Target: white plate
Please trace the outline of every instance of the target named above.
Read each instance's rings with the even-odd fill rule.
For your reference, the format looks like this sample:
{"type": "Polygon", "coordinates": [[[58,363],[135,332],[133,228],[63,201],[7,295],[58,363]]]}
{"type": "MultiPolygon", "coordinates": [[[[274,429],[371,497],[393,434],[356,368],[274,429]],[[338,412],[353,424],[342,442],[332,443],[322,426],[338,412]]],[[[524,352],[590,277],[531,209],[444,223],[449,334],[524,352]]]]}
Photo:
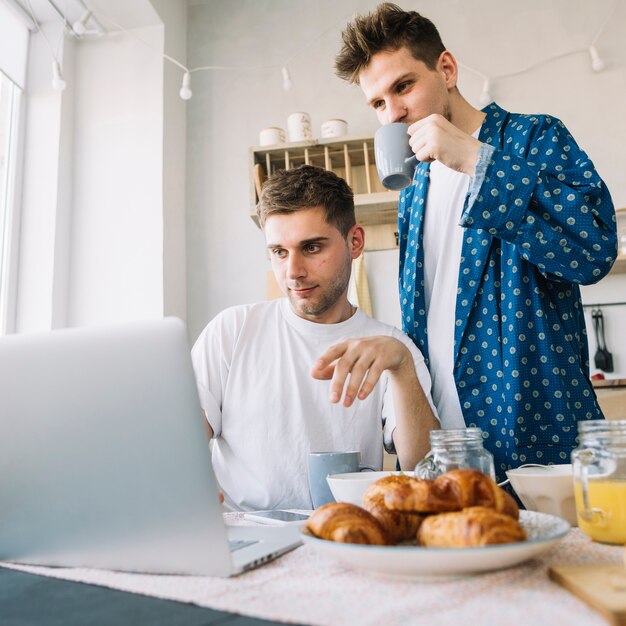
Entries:
{"type": "Polygon", "coordinates": [[[361,571],[424,578],[459,576],[511,567],[542,553],[565,536],[570,531],[570,526],[565,520],[552,515],[530,511],[520,511],[520,521],[528,536],[528,541],[482,547],[456,548],[430,548],[414,546],[375,546],[340,543],[315,538],[302,533],[301,537],[304,543],[314,546],[319,552],[361,571]]]}

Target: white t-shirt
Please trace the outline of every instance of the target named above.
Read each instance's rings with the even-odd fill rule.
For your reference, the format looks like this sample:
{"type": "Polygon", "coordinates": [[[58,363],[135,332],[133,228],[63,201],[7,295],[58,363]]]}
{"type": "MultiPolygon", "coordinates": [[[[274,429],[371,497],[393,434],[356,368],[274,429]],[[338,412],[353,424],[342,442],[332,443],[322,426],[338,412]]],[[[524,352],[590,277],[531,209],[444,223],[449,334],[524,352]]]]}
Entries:
{"type": "Polygon", "coordinates": [[[395,420],[391,390],[385,373],[366,401],[356,400],[350,408],[329,402],[330,382],[311,378],[310,371],[315,361],[328,347],[348,338],[390,334],[403,342],[413,354],[418,379],[430,401],[430,377],[421,354],[409,338],[396,328],[372,319],[359,310],[349,319],[337,324],[317,324],[301,318],[294,314],[287,300],[283,299],[229,308],[214,318],[201,334],[191,352],[201,401],[215,436],[213,447],[213,465],[219,483],[224,492],[226,506],[240,510],[259,510],[279,508],[312,508],[308,487],[307,458],[311,451],[358,450],[361,454],[361,462],[381,469],[383,457],[383,429],[385,447],[393,451],[392,436],[395,420]]]}
{"type": "Polygon", "coordinates": [[[424,253],[424,288],[427,317],[429,368],[432,380],[432,396],[438,413],[442,428],[466,428],[453,375],[455,315],[458,279],[464,231],[459,222],[471,178],[449,168],[436,160],[431,164],[424,219],[423,245],[424,253]]]}

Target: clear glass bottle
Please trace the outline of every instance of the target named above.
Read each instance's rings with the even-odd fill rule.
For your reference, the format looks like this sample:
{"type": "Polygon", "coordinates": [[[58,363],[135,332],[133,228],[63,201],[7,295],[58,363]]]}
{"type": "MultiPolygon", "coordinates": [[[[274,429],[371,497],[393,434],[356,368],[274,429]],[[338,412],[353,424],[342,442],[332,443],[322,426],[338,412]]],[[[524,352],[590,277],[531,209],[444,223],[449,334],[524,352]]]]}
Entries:
{"type": "Polygon", "coordinates": [[[591,420],[578,422],[579,446],[572,453],[572,461],[578,524],[582,531],[596,541],[614,544],[626,544],[626,420],[591,420]]]}
{"type": "Polygon", "coordinates": [[[490,476],[495,480],[495,472],[492,454],[483,447],[483,441],[482,430],[477,427],[462,429],[450,429],[434,430],[430,432],[430,441],[431,449],[428,455],[418,463],[415,469],[415,475],[420,478],[433,479],[451,470],[458,469],[476,469],[490,476]]]}

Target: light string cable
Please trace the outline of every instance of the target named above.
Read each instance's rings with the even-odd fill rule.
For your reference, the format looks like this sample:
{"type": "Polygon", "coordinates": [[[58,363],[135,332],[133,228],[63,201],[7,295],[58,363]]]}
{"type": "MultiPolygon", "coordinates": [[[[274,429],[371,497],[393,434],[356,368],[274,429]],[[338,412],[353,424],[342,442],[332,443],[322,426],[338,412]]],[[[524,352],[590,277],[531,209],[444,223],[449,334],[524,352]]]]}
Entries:
{"type": "Polygon", "coordinates": [[[70,26],[64,15],[63,20],[64,28],[57,42],[56,49],[42,28],[36,16],[30,0],[25,0],[29,14],[37,30],[42,36],[46,43],[50,51],[52,58],[52,86],[55,91],[62,92],[66,87],[66,82],[64,79],[62,69],[59,60],[60,45],[63,40],[65,28],[70,26]]]}
{"type": "Polygon", "coordinates": [[[592,69],[596,72],[602,71],[605,67],[605,63],[600,57],[595,46],[597,42],[609,23],[619,4],[619,0],[615,0],[603,23],[587,47],[579,48],[554,55],[546,59],[532,63],[520,69],[507,73],[497,75],[490,77],[482,72],[463,63],[459,62],[459,66],[477,76],[483,80],[483,85],[480,97],[480,104],[487,105],[492,101],[490,89],[493,82],[520,75],[528,72],[547,63],[572,55],[588,52],[590,56],[592,69]]]}
{"type": "Polygon", "coordinates": [[[132,37],[182,70],[184,70],[182,84],[179,94],[183,100],[188,100],[192,97],[193,93],[191,89],[191,73],[203,70],[220,70],[224,71],[243,70],[275,69],[277,66],[261,66],[240,68],[228,66],[221,66],[213,65],[194,68],[190,68],[175,58],[167,54],[162,52],[134,32],[128,30],[111,17],[99,11],[96,13],[91,12],[99,18],[115,27],[118,31],[132,37]]]}
{"type": "MultiPolygon", "coordinates": [[[[345,23],[353,14],[342,17],[309,41],[295,50],[283,64],[262,65],[238,67],[234,66],[209,65],[190,68],[175,58],[159,50],[139,35],[118,23],[114,18],[99,11],[94,11],[83,2],[90,16],[107,21],[119,31],[132,37],[182,70],[183,74],[182,85],[178,95],[185,100],[192,98],[191,81],[191,74],[200,71],[252,71],[276,69],[280,68],[285,92],[289,90],[292,84],[289,65],[297,56],[317,42],[340,23],[345,23]]],[[[595,46],[611,19],[620,1],[615,0],[602,25],[592,39],[588,47],[567,51],[533,63],[514,71],[500,74],[490,77],[486,74],[461,62],[459,66],[482,79],[483,85],[480,100],[481,104],[485,105],[492,101],[490,90],[493,82],[523,74],[552,61],[583,52],[589,52],[593,71],[600,72],[605,68],[605,63],[600,57],[595,46]]],[[[58,51],[62,38],[58,42],[56,51],[35,17],[30,0],[25,0],[31,16],[38,30],[45,39],[53,58],[53,87],[60,91],[66,87],[58,58],[58,51]]],[[[66,27],[72,28],[64,15],[63,20],[66,27]]],[[[81,34],[71,30],[80,38],[81,34]]]]}
{"type": "MultiPolygon", "coordinates": [[[[179,94],[182,99],[187,100],[191,98],[192,94],[190,86],[190,74],[192,70],[173,57],[167,54],[162,52],[156,48],[150,43],[133,31],[128,30],[111,17],[99,11],[97,13],[85,4],[89,13],[104,21],[109,23],[119,31],[135,39],[154,52],[184,71],[183,82],[179,94]]],[[[230,69],[232,68],[220,67],[215,66],[211,69],[230,69]]]]}
{"type": "Polygon", "coordinates": [[[191,74],[195,72],[215,70],[222,71],[253,71],[275,69],[280,68],[283,82],[283,87],[286,92],[291,88],[292,82],[288,66],[298,55],[318,41],[339,24],[347,21],[351,16],[345,16],[335,22],[315,37],[299,48],[282,64],[247,66],[243,67],[212,65],[201,66],[190,68],[170,55],[163,53],[138,35],[125,28],[114,19],[100,11],[94,11],[87,6],[88,11],[93,15],[102,20],[108,22],[119,31],[131,36],[164,58],[184,71],[181,88],[178,95],[184,100],[189,100],[193,94],[191,87],[191,74]]]}

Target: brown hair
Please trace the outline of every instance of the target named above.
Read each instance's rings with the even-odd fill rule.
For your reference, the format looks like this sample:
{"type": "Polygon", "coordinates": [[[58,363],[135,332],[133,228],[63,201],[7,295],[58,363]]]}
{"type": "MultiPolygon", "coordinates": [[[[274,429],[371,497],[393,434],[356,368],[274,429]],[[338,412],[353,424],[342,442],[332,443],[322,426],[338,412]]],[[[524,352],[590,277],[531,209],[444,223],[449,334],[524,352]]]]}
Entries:
{"type": "Polygon", "coordinates": [[[353,193],[346,181],[330,171],[317,166],[304,165],[291,169],[277,171],[265,181],[256,212],[261,226],[263,228],[268,217],[273,214],[287,214],[316,207],[324,207],[326,214],[326,222],[335,225],[345,239],[352,227],[356,224],[353,193]]]}
{"type": "Polygon", "coordinates": [[[372,13],[362,16],[356,16],[353,22],[349,24],[342,33],[343,45],[335,60],[336,74],[342,79],[358,84],[360,72],[370,64],[372,56],[381,51],[395,51],[405,46],[415,59],[424,62],[430,70],[434,70],[441,53],[446,50],[435,24],[415,11],[405,11],[394,4],[385,2],[379,5],[372,13]]]}

